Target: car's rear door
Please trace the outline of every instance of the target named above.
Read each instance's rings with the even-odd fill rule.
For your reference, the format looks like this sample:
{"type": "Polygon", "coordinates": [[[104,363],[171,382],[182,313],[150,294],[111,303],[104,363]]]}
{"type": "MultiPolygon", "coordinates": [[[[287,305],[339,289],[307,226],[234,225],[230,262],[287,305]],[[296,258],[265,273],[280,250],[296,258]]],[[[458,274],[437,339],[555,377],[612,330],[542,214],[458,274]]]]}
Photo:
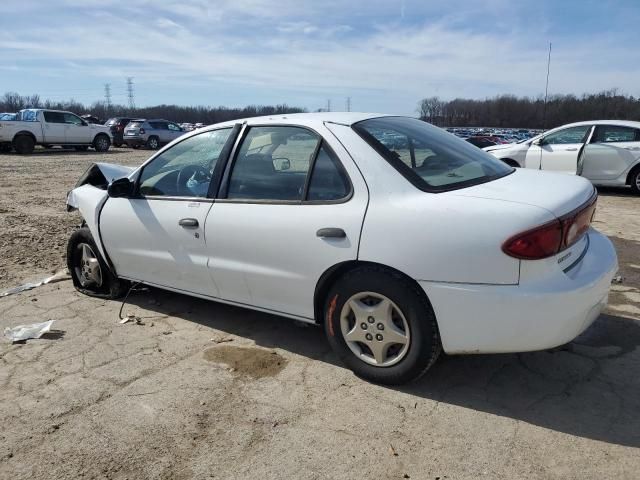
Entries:
{"type": "Polygon", "coordinates": [[[229,127],[192,136],[162,152],[145,165],[137,176],[136,194],[131,198],[109,198],[102,210],[100,218],[100,231],[104,246],[119,275],[127,278],[165,287],[215,297],[219,296],[208,270],[208,253],[205,241],[205,229],[207,214],[213,202],[209,190],[220,179],[222,164],[219,159],[228,155],[235,135],[239,129],[229,127]]]}
{"type": "Polygon", "coordinates": [[[578,158],[585,143],[588,139],[593,125],[578,125],[559,130],[543,137],[543,141],[540,146],[540,169],[572,174],[576,174],[578,166],[578,158]]]}
{"type": "Polygon", "coordinates": [[[621,177],[626,181],[626,173],[640,158],[640,129],[625,126],[611,125],[597,125],[590,142],[585,148],[581,163],[581,175],[592,181],[609,181],[621,177]]]}
{"type": "Polygon", "coordinates": [[[224,177],[219,197],[210,210],[205,229],[210,270],[223,299],[279,313],[312,319],[314,315],[313,302],[315,288],[323,272],[339,263],[357,258],[359,239],[368,199],[366,185],[356,166],[343,148],[323,126],[323,134],[298,126],[274,125],[245,127],[242,139],[224,177]]]}
{"type": "Polygon", "coordinates": [[[44,111],[43,116],[45,121],[43,127],[44,140],[43,143],[49,143],[54,144],[66,142],[66,134],[67,124],[65,123],[64,112],[48,111],[44,111]]]}

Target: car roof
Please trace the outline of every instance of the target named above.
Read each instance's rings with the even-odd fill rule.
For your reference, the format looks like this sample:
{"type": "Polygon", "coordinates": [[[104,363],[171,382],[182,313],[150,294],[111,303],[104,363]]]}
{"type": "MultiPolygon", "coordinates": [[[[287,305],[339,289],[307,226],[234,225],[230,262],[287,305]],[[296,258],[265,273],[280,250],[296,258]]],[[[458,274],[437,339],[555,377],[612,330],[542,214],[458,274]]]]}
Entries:
{"type": "Polygon", "coordinates": [[[206,127],[213,129],[225,126],[231,126],[238,123],[246,123],[250,125],[279,124],[291,123],[310,127],[327,122],[340,124],[350,126],[360,121],[372,118],[383,117],[392,115],[373,113],[347,112],[314,112],[312,113],[303,113],[287,114],[271,115],[238,119],[219,123],[206,127]]]}
{"type": "Polygon", "coordinates": [[[560,128],[564,128],[573,126],[594,125],[608,125],[625,126],[635,128],[640,128],[640,122],[636,121],[622,120],[593,120],[589,121],[584,121],[567,124],[554,128],[554,130],[560,128]]]}

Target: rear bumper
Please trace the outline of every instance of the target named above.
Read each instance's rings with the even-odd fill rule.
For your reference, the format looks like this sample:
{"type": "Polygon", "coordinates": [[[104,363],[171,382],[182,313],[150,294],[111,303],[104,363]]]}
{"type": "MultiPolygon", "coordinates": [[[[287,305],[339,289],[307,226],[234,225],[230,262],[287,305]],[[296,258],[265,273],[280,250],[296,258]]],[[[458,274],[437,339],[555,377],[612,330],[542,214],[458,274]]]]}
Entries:
{"type": "Polygon", "coordinates": [[[138,136],[123,136],[123,142],[127,144],[128,146],[141,145],[146,145],[146,141],[147,141],[144,137],[138,136]]]}
{"type": "Polygon", "coordinates": [[[548,277],[511,286],[456,284],[429,282],[419,282],[431,301],[438,323],[444,350],[448,353],[499,353],[541,350],[554,347],[571,341],[593,323],[607,303],[611,281],[618,268],[616,252],[609,238],[591,229],[589,235],[589,247],[581,261],[565,273],[560,267],[548,277]]]}

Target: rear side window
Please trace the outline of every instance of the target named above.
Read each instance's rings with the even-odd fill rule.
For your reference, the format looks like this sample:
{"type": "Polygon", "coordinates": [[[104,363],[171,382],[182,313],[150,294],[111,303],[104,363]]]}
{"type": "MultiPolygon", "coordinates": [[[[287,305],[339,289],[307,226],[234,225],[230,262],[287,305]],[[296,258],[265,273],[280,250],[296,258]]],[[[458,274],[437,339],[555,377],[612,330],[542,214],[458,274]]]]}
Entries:
{"type": "Polygon", "coordinates": [[[45,120],[48,123],[65,123],[65,117],[63,113],[61,112],[56,112],[46,111],[44,112],[43,112],[45,120]]]}
{"type": "Polygon", "coordinates": [[[229,182],[227,199],[248,199],[276,201],[302,201],[306,179],[309,167],[320,143],[320,137],[305,128],[280,126],[278,127],[252,127],[244,139],[234,163],[229,182]]]}
{"type": "Polygon", "coordinates": [[[444,191],[487,182],[512,173],[513,169],[491,155],[452,135],[443,130],[416,119],[401,117],[381,117],[358,122],[353,127],[356,132],[387,161],[416,187],[425,191],[444,191]]]}
{"type": "Polygon", "coordinates": [[[342,167],[336,157],[323,146],[322,146],[318,152],[311,175],[307,196],[307,201],[333,201],[342,199],[348,196],[350,192],[350,185],[346,175],[342,167]]]}
{"type": "Polygon", "coordinates": [[[640,130],[631,127],[608,125],[600,125],[596,127],[596,131],[594,137],[594,141],[600,143],[631,142],[640,141],[640,130]]]}

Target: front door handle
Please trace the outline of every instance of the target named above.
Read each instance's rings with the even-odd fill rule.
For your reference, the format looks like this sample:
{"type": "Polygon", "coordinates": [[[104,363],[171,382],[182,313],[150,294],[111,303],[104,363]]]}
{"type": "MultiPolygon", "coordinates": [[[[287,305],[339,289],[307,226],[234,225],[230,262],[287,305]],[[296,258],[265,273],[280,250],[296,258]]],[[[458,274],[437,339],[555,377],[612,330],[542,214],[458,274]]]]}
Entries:
{"type": "Polygon", "coordinates": [[[199,223],[197,219],[193,218],[184,218],[180,220],[179,221],[179,225],[185,228],[194,228],[199,226],[199,223]]]}
{"type": "Polygon", "coordinates": [[[564,149],[567,151],[577,151],[578,149],[579,148],[571,147],[569,148],[564,149]]]}
{"type": "Polygon", "coordinates": [[[329,238],[345,238],[346,234],[344,230],[340,228],[320,228],[316,233],[316,237],[329,238]]]}

